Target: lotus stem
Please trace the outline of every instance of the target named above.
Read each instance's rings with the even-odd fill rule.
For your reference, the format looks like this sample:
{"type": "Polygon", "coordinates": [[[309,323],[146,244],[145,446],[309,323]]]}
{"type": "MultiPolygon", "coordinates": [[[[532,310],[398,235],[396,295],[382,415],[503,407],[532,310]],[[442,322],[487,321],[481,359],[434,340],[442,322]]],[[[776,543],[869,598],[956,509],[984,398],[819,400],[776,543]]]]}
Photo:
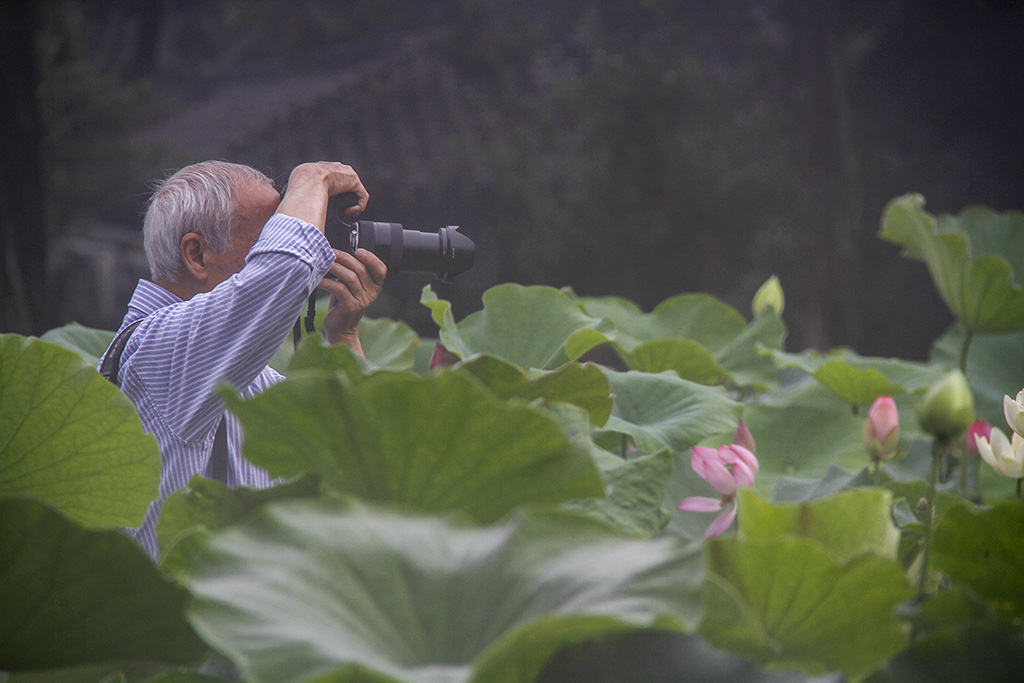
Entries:
{"type": "Polygon", "coordinates": [[[926,511],[926,522],[923,554],[918,583],[918,598],[924,598],[930,559],[934,522],[935,518],[935,501],[942,459],[946,449],[946,441],[937,438],[933,445],[931,474],[930,478],[926,511]]]}
{"type": "Polygon", "coordinates": [[[964,340],[961,349],[959,361],[959,369],[966,375],[966,369],[969,349],[974,333],[972,329],[967,328],[965,334],[964,340]]]}
{"type": "Polygon", "coordinates": [[[965,446],[960,460],[959,471],[959,485],[962,496],[966,499],[970,499],[968,488],[968,469],[970,457],[970,454],[965,446]]]}

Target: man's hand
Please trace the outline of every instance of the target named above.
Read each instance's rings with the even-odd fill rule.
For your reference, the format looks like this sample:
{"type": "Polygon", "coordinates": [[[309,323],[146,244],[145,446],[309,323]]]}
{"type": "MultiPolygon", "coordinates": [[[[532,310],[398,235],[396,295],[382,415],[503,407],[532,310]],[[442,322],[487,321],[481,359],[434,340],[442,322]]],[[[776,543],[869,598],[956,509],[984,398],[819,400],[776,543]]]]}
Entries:
{"type": "Polygon", "coordinates": [[[345,211],[346,215],[355,215],[363,211],[366,207],[369,195],[355,171],[349,166],[336,162],[312,162],[299,165],[291,173],[284,196],[277,210],[280,213],[304,220],[312,224],[322,232],[325,228],[329,197],[346,192],[353,192],[358,199],[357,203],[345,211]]]}
{"type": "Polygon", "coordinates": [[[325,337],[330,344],[345,343],[359,355],[363,354],[357,331],[358,324],[366,310],[376,299],[380,292],[387,272],[386,266],[374,253],[359,248],[354,255],[335,249],[336,260],[329,270],[329,275],[337,279],[323,278],[319,287],[331,294],[329,309],[324,324],[325,337]]]}

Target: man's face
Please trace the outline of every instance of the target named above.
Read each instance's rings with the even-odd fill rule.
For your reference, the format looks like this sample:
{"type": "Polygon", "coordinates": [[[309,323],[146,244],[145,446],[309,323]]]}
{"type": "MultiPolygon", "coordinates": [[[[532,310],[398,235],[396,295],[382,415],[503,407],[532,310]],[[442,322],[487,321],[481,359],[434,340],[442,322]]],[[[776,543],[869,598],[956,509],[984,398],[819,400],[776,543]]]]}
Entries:
{"type": "Polygon", "coordinates": [[[275,212],[281,199],[280,194],[268,185],[254,183],[241,190],[238,199],[238,210],[241,221],[238,229],[233,232],[229,249],[223,253],[208,252],[207,256],[210,275],[207,285],[211,289],[243,269],[247,254],[258,239],[265,224],[275,212]]]}

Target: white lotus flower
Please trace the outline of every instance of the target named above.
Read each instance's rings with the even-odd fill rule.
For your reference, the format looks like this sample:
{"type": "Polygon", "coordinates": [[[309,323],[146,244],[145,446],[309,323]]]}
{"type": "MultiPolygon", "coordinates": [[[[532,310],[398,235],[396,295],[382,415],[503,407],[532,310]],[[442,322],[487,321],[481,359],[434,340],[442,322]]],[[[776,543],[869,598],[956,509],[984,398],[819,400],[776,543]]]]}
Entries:
{"type": "Polygon", "coordinates": [[[979,454],[983,460],[997,472],[1004,476],[1015,479],[1021,479],[1024,475],[1024,438],[1014,432],[1011,442],[1001,430],[993,428],[989,438],[979,435],[975,437],[979,454]]]}
{"type": "Polygon", "coordinates": [[[1024,389],[1016,395],[1016,399],[1011,399],[1009,395],[1004,395],[1003,405],[1004,411],[1004,415],[1008,424],[1015,434],[1024,436],[1024,389]]]}

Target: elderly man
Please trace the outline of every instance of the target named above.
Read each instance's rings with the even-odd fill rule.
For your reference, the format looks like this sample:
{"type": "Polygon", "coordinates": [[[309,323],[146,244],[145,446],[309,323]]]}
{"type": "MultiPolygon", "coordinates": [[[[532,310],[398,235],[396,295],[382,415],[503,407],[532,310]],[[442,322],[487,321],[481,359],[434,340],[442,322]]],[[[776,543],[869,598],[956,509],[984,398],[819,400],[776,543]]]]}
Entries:
{"type": "Polygon", "coordinates": [[[359,250],[353,255],[333,249],[323,234],[330,196],[353,192],[359,203],[347,210],[350,215],[363,211],[369,196],[356,173],[344,164],[328,162],[302,164],[292,171],[283,199],[266,176],[246,166],[214,161],[187,166],[159,185],[150,201],[142,230],[153,281],[140,280],[118,334],[100,365],[135,404],[145,428],[156,436],[162,453],[163,467],[158,499],[151,504],[142,527],[131,531],[143,548],[156,558],[155,524],[164,500],[197,473],[217,478],[232,486],[268,487],[271,482],[266,472],[242,458],[240,426],[213,390],[224,380],[249,397],[282,379],[267,363],[288,335],[309,295],[319,286],[332,296],[323,329],[329,343],[344,343],[362,354],[357,328],[364,311],[378,296],[386,273],[385,264],[369,251],[359,250]]]}

